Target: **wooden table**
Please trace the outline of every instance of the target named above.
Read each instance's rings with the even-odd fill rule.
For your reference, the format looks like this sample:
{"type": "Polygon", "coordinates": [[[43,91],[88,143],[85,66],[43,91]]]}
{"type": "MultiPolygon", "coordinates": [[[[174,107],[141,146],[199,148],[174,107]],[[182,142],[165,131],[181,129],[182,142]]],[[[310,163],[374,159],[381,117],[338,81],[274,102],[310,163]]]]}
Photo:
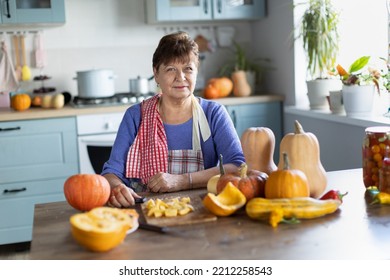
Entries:
{"type": "Polygon", "coordinates": [[[280,224],[275,230],[268,223],[251,220],[247,217],[244,210],[230,217],[218,218],[217,221],[176,227],[177,233],[160,233],[139,229],[126,237],[124,242],[109,252],[101,253],[89,252],[78,245],[73,239],[70,233],[69,217],[78,211],[73,209],[65,202],[52,203],[36,205],[30,259],[133,259],[144,260],[175,259],[191,259],[195,260],[210,259],[265,259],[269,260],[336,259],[390,259],[390,206],[370,205],[365,200],[361,169],[328,172],[328,188],[334,188],[349,192],[340,208],[336,213],[320,218],[309,220],[303,220],[297,225],[280,224]]]}

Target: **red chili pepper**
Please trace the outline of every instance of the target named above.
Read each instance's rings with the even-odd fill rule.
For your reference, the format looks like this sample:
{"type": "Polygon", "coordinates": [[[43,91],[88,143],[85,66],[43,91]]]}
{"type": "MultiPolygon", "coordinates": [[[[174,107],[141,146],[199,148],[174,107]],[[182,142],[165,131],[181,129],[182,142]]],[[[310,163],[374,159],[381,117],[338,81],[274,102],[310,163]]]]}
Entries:
{"type": "Polygon", "coordinates": [[[343,201],[343,197],[349,193],[347,192],[343,194],[338,190],[330,190],[321,197],[320,200],[334,199],[338,200],[342,202],[343,201]]]}

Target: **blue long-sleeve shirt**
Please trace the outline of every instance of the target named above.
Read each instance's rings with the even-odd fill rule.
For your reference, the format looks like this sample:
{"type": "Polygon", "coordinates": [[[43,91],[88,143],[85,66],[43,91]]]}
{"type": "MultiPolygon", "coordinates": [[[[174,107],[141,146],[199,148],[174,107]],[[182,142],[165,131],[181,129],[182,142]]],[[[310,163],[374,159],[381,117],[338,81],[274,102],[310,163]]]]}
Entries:
{"type": "MultiPolygon", "coordinates": [[[[204,167],[206,169],[217,166],[220,154],[222,154],[224,164],[230,163],[239,166],[245,161],[239,137],[237,134],[231,119],[224,106],[214,101],[200,98],[200,105],[204,111],[210,127],[211,132],[211,136],[205,143],[201,137],[201,147],[203,155],[204,167]]],[[[111,153],[110,157],[103,167],[102,175],[112,173],[119,177],[126,185],[129,185],[129,178],[125,178],[126,168],[126,162],[129,149],[133,142],[137,134],[141,120],[141,108],[140,104],[136,104],[127,109],[120,125],[111,153]]],[[[175,125],[164,124],[167,137],[168,149],[171,150],[192,149],[192,119],[183,124],[175,125]]]]}

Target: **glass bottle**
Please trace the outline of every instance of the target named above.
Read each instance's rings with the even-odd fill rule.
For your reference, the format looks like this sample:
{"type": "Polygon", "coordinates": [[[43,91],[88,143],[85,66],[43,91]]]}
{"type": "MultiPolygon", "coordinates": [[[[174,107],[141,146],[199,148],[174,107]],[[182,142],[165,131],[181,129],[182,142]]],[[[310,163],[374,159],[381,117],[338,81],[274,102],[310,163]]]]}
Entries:
{"type": "Polygon", "coordinates": [[[390,148],[390,126],[376,126],[372,127],[365,128],[365,136],[363,141],[362,150],[362,157],[363,179],[365,187],[375,186],[379,188],[379,171],[382,167],[384,157],[386,153],[386,149],[390,148]]]}

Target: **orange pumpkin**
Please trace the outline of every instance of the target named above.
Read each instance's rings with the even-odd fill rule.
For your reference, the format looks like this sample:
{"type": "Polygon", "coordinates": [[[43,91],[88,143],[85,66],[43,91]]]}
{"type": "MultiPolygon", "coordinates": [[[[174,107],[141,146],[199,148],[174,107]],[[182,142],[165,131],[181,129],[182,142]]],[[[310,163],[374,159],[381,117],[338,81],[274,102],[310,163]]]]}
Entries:
{"type": "Polygon", "coordinates": [[[246,162],[248,166],[248,169],[253,169],[261,171],[269,174],[277,169],[277,167],[273,160],[275,145],[275,136],[273,132],[270,128],[264,127],[250,127],[243,132],[241,139],[241,143],[246,162]]]}
{"type": "Polygon", "coordinates": [[[96,174],[77,174],[70,177],[65,181],[64,186],[64,194],[67,201],[72,207],[78,210],[83,211],[88,211],[96,207],[102,206],[106,204],[109,198],[111,190],[109,183],[106,178],[100,175],[96,174]]]}
{"type": "Polygon", "coordinates": [[[29,109],[31,105],[31,98],[28,94],[24,93],[20,93],[22,94],[17,94],[11,97],[11,107],[15,110],[19,111],[23,111],[29,109]]]}
{"type": "Polygon", "coordinates": [[[229,182],[238,188],[246,197],[247,201],[255,197],[264,197],[265,193],[265,186],[268,176],[266,173],[256,170],[249,170],[248,172],[248,167],[246,163],[243,163],[240,168],[240,174],[233,173],[229,173],[222,175],[219,179],[217,183],[217,193],[221,193],[226,186],[229,182]]]}
{"type": "Polygon", "coordinates": [[[219,98],[219,92],[217,88],[211,84],[209,84],[204,88],[203,92],[204,98],[209,99],[214,99],[219,98]]]}
{"type": "Polygon", "coordinates": [[[271,173],[265,185],[265,198],[271,199],[278,198],[308,197],[310,194],[310,190],[308,180],[305,174],[301,171],[297,169],[290,169],[288,155],[284,151],[283,156],[283,169],[279,169],[271,173]]]}
{"type": "Polygon", "coordinates": [[[216,98],[220,98],[228,96],[232,91],[233,89],[233,83],[231,79],[227,77],[221,77],[219,78],[213,78],[208,81],[206,86],[204,90],[204,94],[205,98],[209,98],[205,95],[214,96],[216,95],[216,93],[212,91],[212,89],[216,90],[217,90],[218,94],[218,97],[213,97],[216,98]],[[213,88],[211,89],[210,88],[211,86],[213,88]]]}

